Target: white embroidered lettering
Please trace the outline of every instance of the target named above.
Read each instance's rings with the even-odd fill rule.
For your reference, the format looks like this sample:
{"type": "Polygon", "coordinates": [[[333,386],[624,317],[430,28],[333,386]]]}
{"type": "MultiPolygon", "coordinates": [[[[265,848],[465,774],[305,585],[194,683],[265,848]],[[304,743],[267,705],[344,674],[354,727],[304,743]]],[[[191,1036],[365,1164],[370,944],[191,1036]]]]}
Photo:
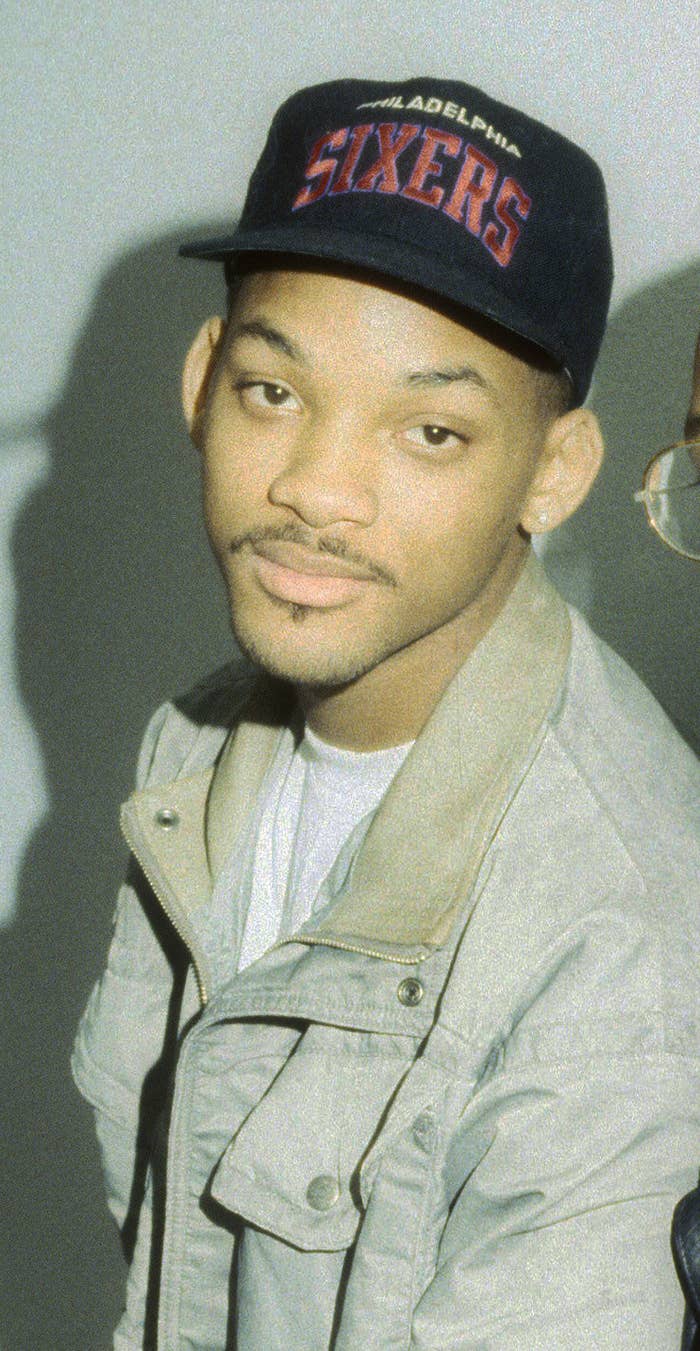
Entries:
{"type": "Polygon", "coordinates": [[[382,108],[421,112],[455,121],[467,128],[484,135],[486,140],[492,141],[505,152],[518,158],[523,158],[519,146],[478,114],[470,115],[466,107],[433,95],[415,95],[406,103],[402,94],[394,93],[383,98],[364,102],[357,105],[358,110],[369,108],[382,108]]]}

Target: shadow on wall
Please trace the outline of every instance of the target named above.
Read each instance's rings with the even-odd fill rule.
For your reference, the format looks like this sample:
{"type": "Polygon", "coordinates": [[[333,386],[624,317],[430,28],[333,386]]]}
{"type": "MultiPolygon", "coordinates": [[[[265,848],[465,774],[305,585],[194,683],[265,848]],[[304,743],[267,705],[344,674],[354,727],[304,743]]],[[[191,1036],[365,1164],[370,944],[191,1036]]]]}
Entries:
{"type": "Polygon", "coordinates": [[[117,828],[118,805],[132,788],[136,750],[148,717],[165,695],[178,692],[232,654],[223,597],[200,524],[198,470],[179,407],[179,375],[184,353],[199,323],[211,312],[220,312],[225,298],[221,268],[177,259],[177,243],[184,235],[160,239],[122,258],[105,276],[75,350],[66,387],[42,430],[50,452],[50,474],[25,504],[12,538],[17,588],[18,685],[41,743],[51,811],[33,838],[22,867],[16,921],[0,938],[5,1008],[0,1054],[4,1059],[0,1113],[3,1165],[12,1192],[3,1208],[3,1259],[0,1265],[0,1344],[4,1351],[71,1351],[108,1347],[122,1296],[123,1275],[116,1232],[105,1212],[91,1114],[69,1081],[68,1059],[78,1017],[104,960],[116,890],[124,859],[117,828]]]}
{"type": "MultiPolygon", "coordinates": [[[[118,803],[130,790],[138,742],[147,718],[164,694],[184,688],[231,653],[225,607],[200,525],[196,462],[185,435],[179,408],[179,371],[188,341],[200,321],[224,301],[220,268],[176,260],[176,238],[170,236],[127,255],[106,275],[79,341],[65,390],[44,431],[52,454],[51,474],[27,502],[14,535],[20,687],[42,745],[52,808],[25,857],[15,924],[0,936],[6,1014],[0,1045],[4,1065],[0,1129],[11,1198],[3,1207],[4,1266],[0,1278],[0,1343],[5,1351],[71,1351],[109,1347],[124,1284],[118,1242],[105,1212],[90,1113],[74,1091],[67,1070],[72,1037],[90,986],[103,966],[116,887],[124,863],[116,826],[118,803]]],[[[688,635],[700,601],[700,570],[663,550],[631,499],[649,453],[680,434],[687,396],[700,269],[687,269],[639,293],[614,315],[594,395],[610,445],[606,468],[591,500],[548,550],[548,567],[574,597],[584,570],[589,577],[587,610],[598,629],[634,664],[688,735],[696,717],[688,635]]],[[[195,232],[219,234],[216,223],[195,232]]]]}
{"type": "Polygon", "coordinates": [[[644,508],[632,500],[653,451],[682,439],[690,392],[694,348],[700,321],[700,264],[689,265],[638,291],[613,312],[600,358],[591,402],[601,420],[607,446],[606,462],[590,497],[569,523],[556,532],[546,552],[547,569],[569,599],[582,606],[593,628],[627,660],[649,686],[688,741],[700,752],[700,566],[668,550],[646,524],[644,508]]]}

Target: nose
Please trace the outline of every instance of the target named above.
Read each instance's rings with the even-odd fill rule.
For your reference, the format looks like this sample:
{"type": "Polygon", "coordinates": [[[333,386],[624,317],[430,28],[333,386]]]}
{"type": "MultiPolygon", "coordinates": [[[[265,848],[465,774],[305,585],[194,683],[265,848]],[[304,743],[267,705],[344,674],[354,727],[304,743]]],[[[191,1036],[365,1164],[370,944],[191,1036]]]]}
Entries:
{"type": "Polygon", "coordinates": [[[330,421],[315,427],[306,426],[289,452],[287,460],[270,484],[268,495],[271,504],[288,508],[311,528],[320,529],[343,523],[368,526],[374,521],[377,511],[376,495],[371,483],[370,457],[350,428],[330,421]]]}

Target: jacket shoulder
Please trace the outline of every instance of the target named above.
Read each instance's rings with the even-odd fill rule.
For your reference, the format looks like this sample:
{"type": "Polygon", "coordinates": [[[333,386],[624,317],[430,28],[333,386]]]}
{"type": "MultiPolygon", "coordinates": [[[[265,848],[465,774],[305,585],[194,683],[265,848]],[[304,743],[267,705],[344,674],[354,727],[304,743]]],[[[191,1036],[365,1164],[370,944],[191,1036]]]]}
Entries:
{"type": "Polygon", "coordinates": [[[550,730],[583,789],[591,796],[643,873],[650,866],[652,873],[675,857],[687,877],[689,856],[696,856],[700,831],[700,763],[649,690],[619,655],[598,638],[579,614],[573,610],[571,658],[564,696],[552,719],[550,730]]]}

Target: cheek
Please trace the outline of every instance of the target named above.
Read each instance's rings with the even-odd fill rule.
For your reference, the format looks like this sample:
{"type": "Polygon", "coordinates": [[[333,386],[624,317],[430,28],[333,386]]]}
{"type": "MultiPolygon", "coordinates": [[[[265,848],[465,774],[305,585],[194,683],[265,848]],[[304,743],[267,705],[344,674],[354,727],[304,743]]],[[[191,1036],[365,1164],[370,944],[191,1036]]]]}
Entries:
{"type": "Polygon", "coordinates": [[[492,539],[497,546],[499,541],[510,536],[519,524],[532,476],[530,460],[523,455],[501,455],[483,459],[452,485],[441,501],[435,503],[435,517],[438,527],[442,525],[446,533],[466,538],[476,536],[487,542],[492,539]]]}
{"type": "Polygon", "coordinates": [[[384,499],[387,504],[386,519],[390,519],[397,539],[405,538],[408,557],[427,554],[449,556],[453,549],[472,537],[490,534],[501,518],[510,517],[510,503],[506,502],[503,492],[494,491],[495,485],[479,481],[474,473],[437,474],[413,478],[405,477],[400,484],[395,484],[391,497],[384,499]]]}
{"type": "Polygon", "coordinates": [[[223,529],[227,529],[257,503],[265,500],[268,486],[265,466],[260,457],[247,450],[231,438],[227,438],[225,448],[212,442],[204,448],[202,459],[202,494],[204,515],[210,534],[216,534],[223,529]]]}
{"type": "Polygon", "coordinates": [[[449,482],[426,482],[419,493],[405,490],[397,495],[391,515],[392,534],[402,565],[403,576],[417,597],[469,593],[473,585],[488,575],[511,541],[519,525],[525,489],[519,479],[505,481],[495,474],[483,476],[477,483],[476,476],[456,476],[449,482]]]}

